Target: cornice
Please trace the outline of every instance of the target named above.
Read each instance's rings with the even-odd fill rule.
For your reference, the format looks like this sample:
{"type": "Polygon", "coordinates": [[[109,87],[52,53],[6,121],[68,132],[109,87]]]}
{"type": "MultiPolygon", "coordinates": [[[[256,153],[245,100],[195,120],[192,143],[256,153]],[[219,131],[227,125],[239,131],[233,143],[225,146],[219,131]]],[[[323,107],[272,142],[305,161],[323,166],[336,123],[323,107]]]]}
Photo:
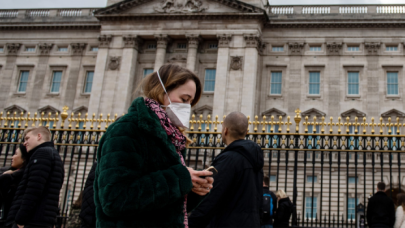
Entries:
{"type": "Polygon", "coordinates": [[[78,30],[76,29],[83,30],[100,30],[102,25],[98,24],[83,24],[55,25],[34,25],[36,24],[28,25],[14,25],[10,24],[8,25],[0,25],[0,30],[56,30],[54,29],[61,30],[78,30]]]}
{"type": "Polygon", "coordinates": [[[325,23],[292,23],[294,22],[282,23],[277,22],[273,23],[267,23],[265,24],[265,28],[286,28],[290,29],[299,28],[297,29],[306,28],[405,28],[405,22],[385,23],[378,23],[370,22],[372,23],[367,23],[359,22],[361,23],[351,22],[347,22],[325,23]]]}

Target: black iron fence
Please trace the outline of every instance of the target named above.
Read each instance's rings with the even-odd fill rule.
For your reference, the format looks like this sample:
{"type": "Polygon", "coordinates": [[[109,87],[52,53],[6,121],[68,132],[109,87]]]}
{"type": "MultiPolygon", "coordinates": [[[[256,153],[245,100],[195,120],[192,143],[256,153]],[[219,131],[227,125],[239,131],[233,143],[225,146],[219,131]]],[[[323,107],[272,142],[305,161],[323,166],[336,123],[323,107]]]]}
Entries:
{"type": "MultiPolygon", "coordinates": [[[[276,122],[272,116],[268,122],[264,116],[260,122],[256,116],[254,121],[249,121],[249,132],[246,138],[255,142],[262,147],[265,159],[264,172],[270,179],[270,190],[275,191],[282,189],[288,194],[296,208],[291,221],[291,225],[305,227],[357,227],[361,223],[366,224],[364,218],[369,197],[374,193],[378,182],[382,181],[387,184],[387,195],[396,202],[396,195],[404,191],[401,164],[405,157],[402,153],[405,149],[405,135],[400,134],[405,124],[399,123],[399,118],[392,124],[390,117],[385,121],[382,117],[377,125],[372,118],[369,124],[364,118],[361,124],[356,117],[353,122],[347,117],[344,124],[340,118],[334,123],[332,117],[327,124],[323,118],[318,123],[315,116],[312,123],[307,116],[303,121],[298,110],[294,120],[295,124],[290,121],[290,117],[281,117],[276,122]],[[295,128],[290,130],[293,124],[295,128]]],[[[49,113],[47,117],[43,114],[39,117],[30,118],[28,114],[0,114],[0,166],[9,165],[17,145],[22,139],[23,130],[29,126],[46,125],[51,129],[53,140],[61,156],[65,169],[65,180],[60,195],[60,207],[59,226],[64,226],[73,204],[83,189],[86,178],[94,161],[98,143],[108,126],[116,119],[117,115],[103,119],[102,115],[88,119],[87,113],[82,119],[81,114],[67,113],[65,108],[59,119],[58,113],[49,113]]],[[[206,168],[225,146],[222,142],[218,117],[212,122],[209,115],[205,120],[201,115],[197,121],[193,115],[188,136],[194,141],[188,148],[186,161],[188,166],[198,169],[206,168]]]]}

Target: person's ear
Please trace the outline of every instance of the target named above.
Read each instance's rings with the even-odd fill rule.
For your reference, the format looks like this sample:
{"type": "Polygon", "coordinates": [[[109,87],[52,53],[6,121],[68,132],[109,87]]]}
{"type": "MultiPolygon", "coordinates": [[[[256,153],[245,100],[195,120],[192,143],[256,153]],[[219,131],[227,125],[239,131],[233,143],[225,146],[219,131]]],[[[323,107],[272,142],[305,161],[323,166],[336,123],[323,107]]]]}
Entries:
{"type": "Polygon", "coordinates": [[[224,127],[224,134],[225,136],[228,135],[228,128],[226,127],[224,127]]]}
{"type": "Polygon", "coordinates": [[[42,134],[40,133],[38,133],[37,138],[37,139],[39,142],[42,138],[42,134]]]}

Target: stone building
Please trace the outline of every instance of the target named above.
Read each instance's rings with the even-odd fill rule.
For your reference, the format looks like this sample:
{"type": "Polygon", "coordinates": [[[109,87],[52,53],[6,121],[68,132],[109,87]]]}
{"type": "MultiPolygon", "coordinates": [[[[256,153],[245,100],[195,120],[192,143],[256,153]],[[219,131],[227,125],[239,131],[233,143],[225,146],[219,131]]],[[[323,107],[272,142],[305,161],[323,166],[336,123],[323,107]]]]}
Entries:
{"type": "MultiPolygon", "coordinates": [[[[203,83],[203,95],[197,106],[192,109],[194,113],[221,117],[232,111],[240,111],[250,116],[281,116],[281,121],[286,121],[288,115],[293,117],[297,108],[303,111],[302,116],[315,117],[350,117],[350,121],[354,121],[354,117],[371,119],[383,117],[385,121],[399,117],[402,123],[404,117],[405,93],[401,91],[404,85],[405,5],[389,6],[367,5],[359,6],[270,6],[263,0],[151,0],[108,0],[107,7],[99,9],[44,9],[0,10],[0,110],[4,112],[59,113],[66,104],[74,113],[113,113],[124,114],[133,99],[140,95],[136,89],[143,77],[156,70],[164,63],[176,63],[195,71],[203,83]]],[[[302,197],[307,194],[303,189],[298,196],[302,197]]],[[[342,208],[349,208],[341,200],[342,208]]],[[[402,179],[394,183],[401,186],[402,179]]],[[[375,187],[369,185],[367,193],[375,187]]],[[[303,211],[303,204],[298,209],[303,211]]]]}

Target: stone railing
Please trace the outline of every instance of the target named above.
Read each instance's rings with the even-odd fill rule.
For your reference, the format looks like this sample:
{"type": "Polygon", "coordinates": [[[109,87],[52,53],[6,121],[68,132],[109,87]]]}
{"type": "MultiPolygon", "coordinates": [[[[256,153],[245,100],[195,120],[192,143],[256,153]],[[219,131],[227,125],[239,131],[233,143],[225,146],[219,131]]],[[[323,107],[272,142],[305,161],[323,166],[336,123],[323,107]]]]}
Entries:
{"type": "Polygon", "coordinates": [[[97,8],[94,8],[90,9],[27,9],[29,10],[24,9],[2,10],[0,10],[0,18],[34,18],[55,17],[86,17],[90,16],[90,17],[94,16],[94,11],[98,9],[97,8]]]}
{"type": "Polygon", "coordinates": [[[400,14],[405,13],[405,5],[387,5],[389,6],[378,5],[348,6],[341,5],[319,6],[308,6],[303,5],[299,6],[270,6],[268,12],[271,14],[331,14],[377,14],[375,13],[382,14],[400,14]]]}

